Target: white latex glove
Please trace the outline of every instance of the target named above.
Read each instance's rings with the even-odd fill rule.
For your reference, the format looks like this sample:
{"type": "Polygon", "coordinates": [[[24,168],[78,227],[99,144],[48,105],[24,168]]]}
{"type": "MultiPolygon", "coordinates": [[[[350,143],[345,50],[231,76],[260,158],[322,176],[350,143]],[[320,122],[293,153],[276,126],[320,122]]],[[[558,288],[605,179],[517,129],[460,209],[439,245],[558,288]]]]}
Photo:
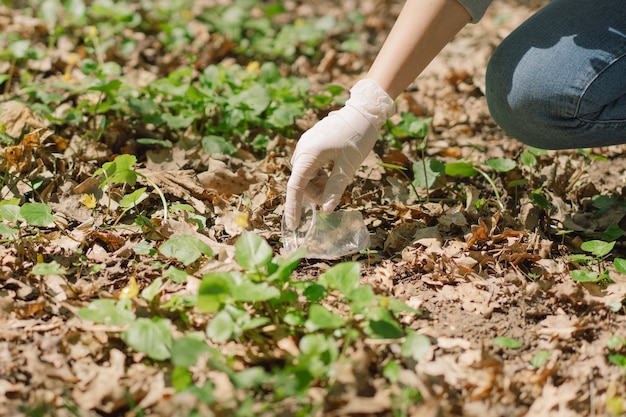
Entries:
{"type": "Polygon", "coordinates": [[[301,205],[304,196],[321,206],[323,213],[328,214],[332,212],[339,202],[345,189],[368,154],[373,149],[383,123],[396,111],[393,99],[371,79],[364,79],[356,83],[350,91],[350,97],[343,108],[331,113],[302,135],[291,158],[292,172],[288,182],[284,217],[288,228],[295,229],[300,221],[301,205]],[[334,164],[330,174],[322,168],[330,163],[334,164]]]}

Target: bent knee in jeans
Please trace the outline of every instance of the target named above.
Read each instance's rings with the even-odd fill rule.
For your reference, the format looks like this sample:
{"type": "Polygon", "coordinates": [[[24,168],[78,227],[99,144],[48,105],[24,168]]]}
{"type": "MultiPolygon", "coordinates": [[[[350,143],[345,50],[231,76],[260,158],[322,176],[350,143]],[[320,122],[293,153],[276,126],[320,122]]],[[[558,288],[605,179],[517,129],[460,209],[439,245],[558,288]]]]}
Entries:
{"type": "MultiPolygon", "coordinates": [[[[487,69],[487,100],[493,118],[508,134],[529,145],[547,149],[582,148],[626,143],[626,34],[626,9],[620,8],[622,16],[613,23],[614,13],[607,9],[600,17],[604,16],[604,22],[595,21],[595,25],[585,25],[571,16],[570,8],[582,7],[586,0],[555,0],[510,35],[494,52],[487,69]]],[[[583,10],[589,17],[590,10],[583,10]]]]}

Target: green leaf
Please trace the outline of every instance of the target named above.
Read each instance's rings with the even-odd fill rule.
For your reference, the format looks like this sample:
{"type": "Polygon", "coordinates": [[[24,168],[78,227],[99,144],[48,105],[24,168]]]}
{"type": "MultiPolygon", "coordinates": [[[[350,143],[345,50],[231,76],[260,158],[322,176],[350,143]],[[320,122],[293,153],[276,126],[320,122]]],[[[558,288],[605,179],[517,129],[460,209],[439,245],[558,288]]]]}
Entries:
{"type": "Polygon", "coordinates": [[[55,218],[52,214],[52,209],[48,205],[41,203],[25,203],[20,209],[20,216],[26,220],[29,225],[36,226],[47,227],[54,223],[55,218]]]}
{"type": "Polygon", "coordinates": [[[279,289],[268,284],[269,283],[264,282],[256,284],[248,280],[244,280],[237,285],[236,285],[231,288],[233,299],[237,301],[246,302],[260,302],[269,300],[275,298],[279,298],[281,293],[279,289]]]}
{"type": "Polygon", "coordinates": [[[25,40],[20,40],[12,42],[8,47],[8,49],[15,58],[20,59],[26,57],[28,51],[31,45],[31,41],[27,39],[23,39],[25,40]]]}
{"type": "Polygon", "coordinates": [[[0,236],[7,239],[11,239],[16,238],[19,234],[19,229],[16,225],[15,227],[10,227],[3,223],[0,223],[0,236]]]}
{"type": "Polygon", "coordinates": [[[407,170],[407,168],[403,166],[389,163],[379,162],[378,165],[384,168],[392,169],[396,170],[405,171],[407,170]]]}
{"type": "Polygon", "coordinates": [[[614,224],[610,224],[605,231],[600,234],[600,238],[603,240],[608,241],[613,241],[618,239],[624,235],[625,231],[621,229],[618,225],[614,224]]]}
{"type": "Polygon", "coordinates": [[[300,116],[303,112],[303,110],[300,106],[290,105],[288,106],[284,105],[280,107],[271,112],[271,113],[267,119],[267,123],[271,126],[275,128],[284,128],[293,125],[296,118],[300,116]]]}
{"type": "Polygon", "coordinates": [[[372,307],[376,305],[380,304],[380,299],[374,292],[373,288],[368,285],[363,286],[359,286],[350,292],[350,306],[355,314],[359,314],[364,313],[372,307]]]}
{"type": "Polygon", "coordinates": [[[158,294],[160,293],[163,282],[162,278],[156,278],[151,284],[143,289],[141,293],[141,297],[145,300],[149,302],[153,301],[158,294]]]}
{"type": "Polygon", "coordinates": [[[181,367],[174,367],[171,373],[171,380],[172,386],[176,392],[180,392],[185,390],[192,385],[193,381],[193,375],[187,368],[181,367]]]}
{"type": "Polygon", "coordinates": [[[309,300],[307,301],[316,302],[320,300],[324,297],[326,291],[325,287],[316,283],[312,282],[306,288],[303,292],[303,295],[309,300]]]}
{"type": "Polygon", "coordinates": [[[363,43],[361,39],[355,36],[350,36],[344,41],[340,44],[339,49],[342,51],[346,52],[359,53],[363,51],[364,47],[363,43]]]}
{"type": "Polygon", "coordinates": [[[407,336],[405,341],[401,347],[402,356],[411,358],[416,361],[417,361],[425,354],[430,350],[431,346],[431,341],[429,337],[415,332],[410,332],[407,336]]]}
{"type": "Polygon", "coordinates": [[[247,322],[241,323],[239,324],[242,331],[250,330],[253,329],[264,326],[270,323],[271,322],[270,318],[264,317],[257,317],[249,319],[247,322]]]}
{"type": "Polygon", "coordinates": [[[79,317],[101,324],[117,326],[122,326],[130,323],[135,320],[135,314],[129,308],[129,303],[121,301],[117,302],[112,299],[100,299],[92,301],[87,307],[80,308],[78,312],[79,317]]]}
{"type": "Polygon", "coordinates": [[[20,215],[20,209],[19,205],[13,204],[4,204],[0,206],[0,218],[7,221],[12,223],[16,223],[20,215]]]}
{"type": "Polygon", "coordinates": [[[206,330],[207,336],[217,343],[223,343],[229,340],[235,331],[236,327],[229,313],[225,311],[221,311],[214,316],[208,324],[206,330]]]}
{"type": "Polygon", "coordinates": [[[618,353],[614,353],[616,354],[612,354],[608,355],[608,358],[609,362],[622,368],[626,369],[626,356],[618,353]]]}
{"type": "Polygon", "coordinates": [[[605,256],[610,253],[614,246],[615,246],[615,242],[609,242],[598,240],[592,240],[590,241],[586,241],[581,244],[581,249],[587,252],[589,252],[594,256],[600,258],[605,256]]]}
{"type": "Polygon", "coordinates": [[[528,184],[529,180],[525,178],[521,178],[519,179],[515,179],[511,181],[506,185],[509,187],[515,187],[522,186],[528,184]]]}
{"type": "Polygon", "coordinates": [[[143,145],[156,145],[165,148],[172,148],[173,146],[172,142],[168,140],[157,139],[153,138],[137,138],[136,142],[143,145]]]}
{"type": "Polygon", "coordinates": [[[30,274],[35,275],[63,275],[67,274],[67,270],[63,267],[56,261],[53,261],[49,263],[39,263],[34,266],[30,272],[30,274]]]}
{"type": "Polygon", "coordinates": [[[472,177],[478,174],[474,168],[472,162],[452,162],[445,165],[445,174],[449,176],[472,177]]]}
{"type": "MultiPolygon", "coordinates": [[[[318,333],[305,335],[299,342],[299,347],[302,355],[310,357],[315,357],[320,360],[321,364],[328,365],[332,364],[337,359],[339,352],[334,338],[320,333],[318,333]]],[[[323,369],[318,370],[311,370],[314,371],[323,371],[323,369]]]]}
{"type": "Polygon", "coordinates": [[[542,193],[541,195],[541,188],[539,189],[532,191],[534,192],[529,193],[529,197],[540,207],[546,209],[550,208],[552,205],[542,193]]]}
{"type": "Polygon", "coordinates": [[[607,347],[612,350],[619,350],[623,347],[621,346],[626,346],[626,338],[623,338],[617,335],[611,335],[607,341],[607,347]]]}
{"type": "Polygon", "coordinates": [[[126,183],[132,186],[136,183],[137,177],[137,173],[132,168],[138,159],[133,155],[125,154],[117,156],[113,161],[104,163],[102,167],[93,174],[94,177],[105,174],[105,178],[101,186],[108,183],[114,184],[115,183],[126,183]]]}
{"type": "Polygon", "coordinates": [[[515,168],[517,164],[514,160],[506,158],[495,158],[486,161],[486,164],[496,171],[501,172],[507,172],[515,168]]]}
{"type": "Polygon", "coordinates": [[[283,317],[283,321],[290,326],[299,326],[304,324],[305,320],[300,311],[296,311],[298,312],[286,313],[283,317]]]}
{"type": "Polygon", "coordinates": [[[269,105],[271,100],[269,92],[266,88],[261,85],[257,84],[252,87],[241,92],[229,98],[228,104],[234,108],[240,108],[249,111],[254,116],[260,115],[269,105]]]}
{"type": "Polygon", "coordinates": [[[535,368],[540,368],[547,363],[551,355],[552,354],[548,351],[546,350],[542,350],[538,352],[530,359],[529,363],[535,368]]]}
{"type": "Polygon", "coordinates": [[[305,326],[309,331],[314,332],[320,329],[336,329],[344,326],[345,322],[341,317],[335,314],[319,304],[312,304],[309,309],[308,319],[305,323],[305,326]]]}
{"type": "Polygon", "coordinates": [[[569,273],[573,281],[580,282],[598,282],[601,278],[598,273],[594,271],[582,270],[574,270],[569,273]]]}
{"type": "Polygon", "coordinates": [[[179,235],[171,238],[164,242],[159,248],[159,252],[168,257],[175,258],[186,266],[187,266],[199,259],[202,255],[213,256],[213,252],[209,246],[194,236],[188,235],[179,235]]]}
{"type": "Polygon", "coordinates": [[[614,261],[614,266],[618,272],[626,274],[626,259],[622,258],[615,258],[614,261]]]}
{"type": "Polygon", "coordinates": [[[364,330],[372,337],[378,338],[393,339],[403,337],[404,333],[401,327],[392,315],[384,308],[380,307],[376,307],[368,312],[368,327],[364,330]]]}
{"type": "Polygon", "coordinates": [[[537,162],[537,158],[536,157],[533,153],[528,151],[523,151],[520,157],[520,159],[521,163],[526,166],[531,167],[535,166],[537,162]]]}
{"type": "Polygon", "coordinates": [[[332,267],[325,272],[319,277],[318,282],[319,284],[324,285],[332,289],[336,289],[348,297],[352,291],[358,287],[361,279],[360,266],[359,262],[343,262],[332,267]]]}
{"type": "Polygon", "coordinates": [[[167,126],[173,129],[186,129],[198,118],[194,115],[185,114],[173,115],[169,113],[164,113],[160,115],[162,119],[167,125],[167,126]]]}
{"type": "Polygon", "coordinates": [[[172,340],[170,327],[171,323],[169,319],[159,317],[155,317],[151,320],[147,318],[139,318],[131,324],[129,328],[121,334],[121,338],[125,343],[136,351],[145,353],[151,358],[155,360],[167,360],[171,355],[172,340]]]}
{"type": "Polygon", "coordinates": [[[566,256],[566,259],[570,260],[570,261],[579,263],[584,265],[593,260],[595,259],[591,256],[586,254],[574,254],[566,256]]]}
{"type": "Polygon", "coordinates": [[[110,81],[105,84],[98,85],[89,87],[88,90],[93,91],[104,92],[102,93],[108,94],[112,93],[116,91],[122,86],[122,82],[119,80],[115,79],[110,81]]]}
{"type": "Polygon", "coordinates": [[[136,206],[146,199],[148,198],[148,194],[144,192],[148,189],[146,187],[142,187],[129,194],[123,196],[119,203],[123,210],[128,210],[136,206]]]}
{"type": "Polygon", "coordinates": [[[396,383],[399,379],[402,368],[396,360],[391,359],[388,363],[384,365],[383,370],[383,376],[387,379],[392,383],[396,383]]]}
{"type": "Polygon", "coordinates": [[[133,251],[137,254],[140,255],[149,255],[154,249],[153,243],[145,240],[143,240],[132,246],[133,251]]]}
{"type": "Polygon", "coordinates": [[[272,248],[266,241],[256,234],[250,232],[246,232],[237,239],[235,246],[235,258],[241,267],[249,271],[255,271],[262,267],[267,267],[272,259],[272,248]]]}
{"type": "Polygon", "coordinates": [[[172,344],[171,355],[172,364],[177,367],[187,368],[196,364],[199,356],[211,351],[210,347],[204,341],[199,338],[202,336],[190,335],[186,335],[184,336],[173,340],[172,344]]]}
{"type": "Polygon", "coordinates": [[[547,155],[547,151],[544,149],[537,148],[530,146],[528,148],[528,152],[529,152],[536,156],[545,155],[547,155]]]}
{"type": "Polygon", "coordinates": [[[415,178],[414,183],[417,186],[427,188],[431,188],[440,176],[445,173],[445,166],[443,162],[433,159],[423,161],[418,161],[413,164],[413,170],[415,178]]]}
{"type": "Polygon", "coordinates": [[[261,366],[256,366],[236,373],[231,377],[233,384],[236,388],[243,389],[250,389],[254,387],[258,387],[267,381],[268,375],[261,366]]]}
{"type": "Polygon", "coordinates": [[[220,154],[231,155],[237,151],[237,147],[231,143],[227,141],[222,137],[213,135],[209,135],[202,138],[202,145],[205,152],[209,154],[220,154]]]}
{"type": "Polygon", "coordinates": [[[271,273],[267,280],[271,281],[275,281],[284,282],[288,280],[293,272],[299,264],[306,251],[306,248],[301,248],[291,254],[286,258],[282,258],[279,256],[273,257],[272,264],[276,266],[276,269],[271,271],[271,273]]]}
{"type": "Polygon", "coordinates": [[[592,197],[592,206],[597,209],[596,215],[599,217],[605,213],[608,210],[618,204],[618,199],[614,196],[605,195],[597,194],[592,197]]]}
{"type": "Polygon", "coordinates": [[[197,303],[198,308],[206,312],[214,312],[218,310],[230,296],[232,286],[234,286],[234,280],[229,272],[215,272],[204,275],[199,287],[197,303]]]}
{"type": "Polygon", "coordinates": [[[507,337],[495,337],[493,340],[494,345],[506,348],[514,349],[518,349],[522,347],[522,343],[517,340],[513,338],[507,337]]]}
{"type": "Polygon", "coordinates": [[[170,266],[165,272],[163,276],[174,282],[179,283],[183,283],[187,282],[187,278],[188,274],[184,271],[173,266],[170,266]]]}

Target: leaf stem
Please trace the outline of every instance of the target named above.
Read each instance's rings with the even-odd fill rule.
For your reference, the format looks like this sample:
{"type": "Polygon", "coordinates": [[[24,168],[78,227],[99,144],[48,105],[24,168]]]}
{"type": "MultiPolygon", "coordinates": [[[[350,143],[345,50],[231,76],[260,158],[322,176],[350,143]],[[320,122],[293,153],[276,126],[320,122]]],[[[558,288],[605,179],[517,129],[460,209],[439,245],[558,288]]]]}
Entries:
{"type": "Polygon", "coordinates": [[[504,210],[504,206],[501,200],[501,198],[496,186],[492,178],[483,170],[475,166],[474,165],[474,169],[479,173],[487,180],[491,187],[493,191],[500,209],[504,210]]]}

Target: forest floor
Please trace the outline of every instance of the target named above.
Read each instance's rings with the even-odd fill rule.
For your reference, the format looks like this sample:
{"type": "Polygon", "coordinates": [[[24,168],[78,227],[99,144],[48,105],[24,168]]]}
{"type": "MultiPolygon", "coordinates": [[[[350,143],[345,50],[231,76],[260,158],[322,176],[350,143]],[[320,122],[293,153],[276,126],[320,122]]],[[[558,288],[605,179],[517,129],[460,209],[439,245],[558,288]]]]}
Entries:
{"type": "MultiPolygon", "coordinates": [[[[281,221],[290,157],[298,136],[338,103],[302,111],[288,130],[268,131],[264,150],[234,140],[234,151],[209,154],[191,125],[177,126],[181,119],[168,119],[169,127],[128,117],[113,83],[87,91],[58,86],[63,82],[88,82],[83,65],[97,47],[83,28],[55,35],[53,27],[64,23],[62,10],[52,25],[42,10],[54,1],[0,7],[0,88],[4,89],[0,117],[3,134],[0,269],[0,416],[358,415],[469,416],[626,416],[626,278],[619,261],[626,256],[626,162],[623,145],[600,149],[543,152],[530,149],[506,135],[490,118],[484,95],[485,67],[498,42],[540,7],[542,2],[495,1],[481,22],[467,26],[397,100],[398,112],[390,123],[401,126],[404,117],[431,118],[426,148],[418,149],[423,140],[395,133],[394,146],[382,140],[349,187],[339,208],[361,211],[372,240],[370,251],[335,260],[303,259],[293,273],[293,281],[313,282],[340,262],[359,261],[362,286],[371,286],[376,294],[401,301],[419,313],[397,316],[404,332],[426,336],[423,351],[412,356],[400,352],[401,339],[366,337],[350,345],[340,330],[328,333],[342,350],[343,359],[329,365],[328,376],[313,375],[298,400],[277,394],[280,383],[244,383],[217,365],[185,364],[167,341],[165,354],[130,338],[134,317],[168,317],[172,338],[197,338],[220,350],[235,373],[262,363],[264,375],[279,375],[274,369],[306,350],[296,336],[276,340],[273,359],[262,360],[253,338],[220,336],[205,329],[215,311],[200,312],[182,301],[202,290],[205,274],[237,270],[235,243],[245,229],[267,240],[274,254],[285,255],[281,240],[281,221]],[[466,176],[440,172],[427,190],[417,181],[417,197],[410,185],[423,160],[473,167],[466,176]],[[93,173],[120,154],[136,155],[136,181],[93,178],[93,173]],[[133,311],[131,319],[112,324],[83,313],[97,299],[132,299],[132,307],[110,307],[109,316],[133,311]],[[161,247],[162,240],[183,235],[204,243],[191,259],[161,247]],[[165,219],[157,188],[173,208],[165,219]],[[210,392],[185,389],[210,381],[210,392]],[[487,161],[515,162],[504,169],[487,161]],[[94,97],[109,108],[92,108],[94,97]],[[148,189],[128,197],[139,185],[148,189]]],[[[254,69],[263,56],[245,52],[245,36],[237,41],[200,28],[195,16],[212,7],[212,1],[198,1],[188,12],[190,38],[177,43],[174,28],[165,41],[158,31],[148,32],[115,15],[100,14],[98,31],[104,51],[92,63],[116,62],[125,86],[145,89],[180,68],[192,67],[191,80],[212,64],[254,69]],[[106,35],[106,24],[116,25],[116,33],[106,35]],[[123,49],[130,39],[136,49],[123,49]]],[[[282,74],[307,80],[313,93],[333,84],[349,88],[369,67],[402,3],[370,0],[361,2],[288,2],[272,21],[276,25],[334,16],[336,22],[353,22],[350,30],[330,28],[310,53],[277,60],[282,74]],[[345,39],[362,43],[361,48],[337,47],[345,39]]],[[[121,3],[134,11],[141,6],[121,3]]],[[[251,303],[241,309],[252,313],[251,303]]]]}

